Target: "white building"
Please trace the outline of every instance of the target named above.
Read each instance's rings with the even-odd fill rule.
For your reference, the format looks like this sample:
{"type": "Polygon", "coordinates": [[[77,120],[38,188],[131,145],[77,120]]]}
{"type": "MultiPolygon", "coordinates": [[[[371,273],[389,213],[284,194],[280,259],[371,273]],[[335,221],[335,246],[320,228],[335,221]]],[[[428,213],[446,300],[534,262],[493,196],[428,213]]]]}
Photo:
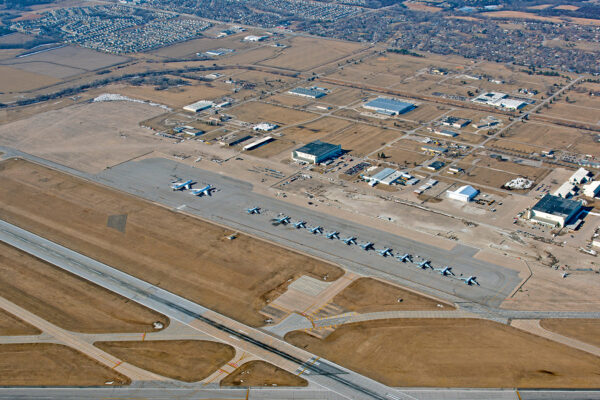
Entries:
{"type": "Polygon", "coordinates": [[[264,40],[269,37],[265,35],[261,36],[251,35],[247,35],[249,36],[244,37],[243,41],[250,42],[259,42],[264,40]]]}
{"type": "Polygon", "coordinates": [[[588,197],[593,198],[594,198],[600,194],[600,181],[595,181],[583,186],[583,194],[588,197]]]}
{"type": "Polygon", "coordinates": [[[569,182],[573,184],[577,184],[586,183],[589,179],[590,172],[584,168],[580,168],[569,178],[569,182]]]}
{"type": "Polygon", "coordinates": [[[492,106],[514,110],[518,110],[523,107],[527,105],[527,103],[523,101],[514,99],[509,99],[507,94],[499,92],[487,92],[478,96],[472,100],[473,102],[485,104],[492,106]]]}
{"type": "Polygon", "coordinates": [[[569,182],[564,182],[552,195],[567,199],[575,194],[576,188],[573,184],[569,182]]]}
{"type": "Polygon", "coordinates": [[[255,131],[261,131],[266,132],[271,131],[277,128],[278,126],[279,125],[263,122],[254,126],[253,129],[255,131]]]}
{"type": "Polygon", "coordinates": [[[447,194],[448,198],[464,202],[468,202],[472,200],[480,191],[469,185],[465,185],[454,191],[448,191],[447,194]]]}
{"type": "Polygon", "coordinates": [[[184,110],[196,113],[200,111],[205,110],[211,108],[214,104],[212,101],[202,100],[199,101],[183,107],[184,110]]]}
{"type": "Polygon", "coordinates": [[[266,136],[253,142],[246,145],[243,148],[244,151],[251,150],[261,146],[273,140],[274,139],[270,136],[266,136]]]}

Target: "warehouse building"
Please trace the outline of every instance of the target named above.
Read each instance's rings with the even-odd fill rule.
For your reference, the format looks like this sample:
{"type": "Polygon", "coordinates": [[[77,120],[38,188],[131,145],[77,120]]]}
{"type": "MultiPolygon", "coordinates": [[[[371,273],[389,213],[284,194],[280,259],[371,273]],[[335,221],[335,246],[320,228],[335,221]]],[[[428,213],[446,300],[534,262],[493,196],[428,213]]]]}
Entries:
{"type": "Polygon", "coordinates": [[[417,107],[414,104],[390,98],[378,97],[380,98],[375,99],[364,104],[363,107],[364,108],[375,111],[379,113],[392,116],[397,115],[403,114],[412,110],[417,107]]]}
{"type": "Polygon", "coordinates": [[[569,179],[569,183],[570,182],[573,184],[578,184],[585,183],[589,180],[590,174],[590,172],[584,168],[580,167],[569,179]]]}
{"type": "Polygon", "coordinates": [[[571,220],[581,212],[582,208],[582,203],[579,201],[565,199],[554,195],[546,194],[541,200],[528,211],[527,218],[535,222],[556,227],[564,227],[571,220]]]}
{"type": "Polygon", "coordinates": [[[289,94],[315,99],[323,97],[327,95],[328,91],[327,89],[315,87],[307,88],[298,87],[286,92],[289,94]]]}
{"type": "Polygon", "coordinates": [[[588,197],[593,198],[597,197],[600,192],[600,181],[595,181],[583,186],[583,194],[588,197]]]}
{"type": "Polygon", "coordinates": [[[476,189],[469,185],[465,185],[454,191],[448,191],[447,194],[448,198],[464,202],[468,202],[472,200],[478,193],[479,195],[479,190],[476,189]]]}
{"type": "Polygon", "coordinates": [[[243,41],[248,42],[259,42],[264,40],[268,38],[269,37],[265,35],[261,36],[253,35],[249,35],[245,37],[244,37],[243,41]]]}
{"type": "Polygon", "coordinates": [[[472,101],[477,103],[486,104],[492,106],[504,108],[512,110],[517,110],[527,105],[527,103],[523,101],[514,99],[509,99],[507,94],[499,92],[486,92],[476,97],[472,101]]]}
{"type": "Polygon", "coordinates": [[[437,129],[433,131],[438,135],[449,137],[457,137],[459,134],[456,132],[450,130],[444,129],[437,129]]]}
{"type": "Polygon", "coordinates": [[[271,136],[267,136],[253,142],[243,146],[243,150],[246,151],[255,149],[261,146],[274,140],[271,136]]]}
{"type": "Polygon", "coordinates": [[[379,183],[387,185],[391,185],[400,179],[410,175],[403,172],[398,171],[392,168],[384,168],[384,169],[371,176],[366,178],[371,186],[374,186],[379,183]]]}
{"type": "Polygon", "coordinates": [[[184,110],[196,113],[210,108],[215,104],[212,101],[202,100],[199,101],[183,107],[184,110]]]}
{"type": "Polygon", "coordinates": [[[314,164],[319,164],[331,158],[334,158],[342,154],[341,145],[336,145],[316,140],[296,150],[292,151],[292,159],[314,164]]]}
{"type": "Polygon", "coordinates": [[[570,197],[574,195],[576,191],[577,188],[572,183],[568,182],[564,182],[552,195],[557,196],[565,199],[570,197]]]}

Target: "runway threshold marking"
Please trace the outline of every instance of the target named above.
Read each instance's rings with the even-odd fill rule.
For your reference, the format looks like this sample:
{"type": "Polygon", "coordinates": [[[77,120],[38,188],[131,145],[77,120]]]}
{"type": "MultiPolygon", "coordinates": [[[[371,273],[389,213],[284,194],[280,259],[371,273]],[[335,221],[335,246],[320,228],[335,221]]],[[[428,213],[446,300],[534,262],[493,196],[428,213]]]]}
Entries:
{"type": "Polygon", "coordinates": [[[308,364],[305,363],[305,367],[303,367],[299,373],[298,372],[297,376],[301,376],[307,369],[308,367],[313,365],[317,362],[320,357],[316,357],[308,364]]]}

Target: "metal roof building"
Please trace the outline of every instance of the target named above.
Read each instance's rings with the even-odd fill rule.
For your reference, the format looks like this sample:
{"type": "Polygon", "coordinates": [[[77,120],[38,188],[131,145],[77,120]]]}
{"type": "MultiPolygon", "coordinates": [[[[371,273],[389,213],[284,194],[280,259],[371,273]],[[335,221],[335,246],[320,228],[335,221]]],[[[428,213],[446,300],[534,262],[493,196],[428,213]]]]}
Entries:
{"type": "Polygon", "coordinates": [[[403,114],[417,107],[414,104],[390,98],[380,97],[364,104],[363,108],[369,109],[381,113],[391,115],[396,115],[403,114]]]}
{"type": "Polygon", "coordinates": [[[315,88],[306,88],[298,87],[288,91],[287,93],[300,96],[305,97],[316,99],[323,97],[328,93],[326,91],[315,88]]]}
{"type": "Polygon", "coordinates": [[[575,194],[576,186],[569,182],[564,182],[553,194],[553,195],[564,198],[568,198],[575,194]]]}
{"type": "Polygon", "coordinates": [[[569,181],[573,184],[579,184],[587,182],[590,174],[590,172],[584,168],[580,167],[569,179],[569,181]]]}
{"type": "Polygon", "coordinates": [[[201,100],[194,103],[184,106],[183,109],[187,111],[194,112],[198,112],[212,107],[215,104],[211,101],[203,100],[201,100]]]}
{"type": "Polygon", "coordinates": [[[341,145],[336,145],[316,140],[291,152],[294,160],[317,164],[331,158],[339,156],[342,152],[341,145]]]}
{"type": "Polygon", "coordinates": [[[581,211],[582,207],[582,203],[579,201],[565,199],[554,195],[547,194],[532,207],[528,214],[528,218],[537,222],[549,225],[562,227],[581,211]]]}
{"type": "Polygon", "coordinates": [[[454,191],[448,191],[447,196],[452,199],[467,202],[471,201],[480,191],[469,185],[465,185],[454,191]]]}

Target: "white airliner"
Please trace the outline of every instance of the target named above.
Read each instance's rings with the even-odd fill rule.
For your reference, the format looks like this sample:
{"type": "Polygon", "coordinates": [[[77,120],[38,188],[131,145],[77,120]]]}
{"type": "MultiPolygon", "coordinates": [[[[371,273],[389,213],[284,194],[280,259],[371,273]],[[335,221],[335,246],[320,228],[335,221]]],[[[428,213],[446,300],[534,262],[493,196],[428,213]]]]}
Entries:
{"type": "Polygon", "coordinates": [[[172,183],[171,187],[174,191],[190,189],[193,183],[193,181],[192,180],[188,180],[184,182],[176,182],[172,183]]]}
{"type": "Polygon", "coordinates": [[[194,189],[190,191],[190,194],[197,196],[202,196],[206,195],[207,196],[211,196],[211,191],[215,189],[209,184],[205,186],[205,187],[197,189],[194,189]]]}

